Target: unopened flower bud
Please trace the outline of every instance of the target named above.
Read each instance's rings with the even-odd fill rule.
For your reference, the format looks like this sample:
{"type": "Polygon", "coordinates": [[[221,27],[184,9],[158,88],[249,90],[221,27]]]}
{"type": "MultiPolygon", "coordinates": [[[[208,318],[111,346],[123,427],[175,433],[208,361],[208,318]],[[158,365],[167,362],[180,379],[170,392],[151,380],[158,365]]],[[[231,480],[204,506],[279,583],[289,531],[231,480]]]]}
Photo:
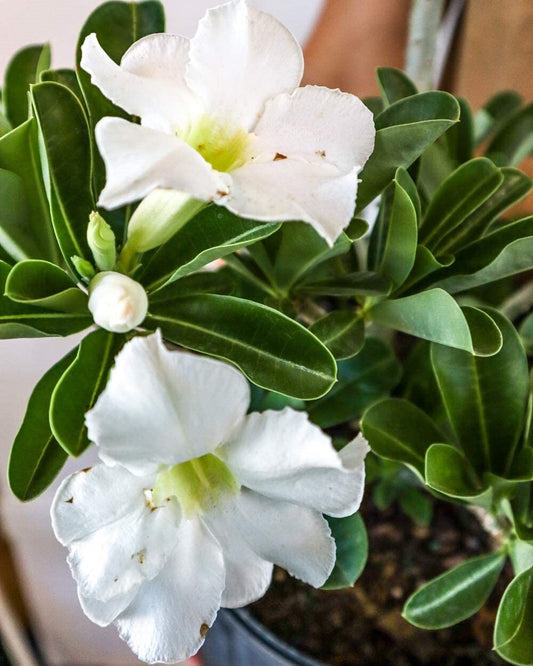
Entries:
{"type": "Polygon", "coordinates": [[[89,286],[89,301],[88,306],[93,316],[94,322],[102,328],[111,332],[122,333],[128,332],[142,323],[146,316],[148,307],[148,300],[147,295],[142,285],[123,274],[109,271],[100,273],[92,280],[89,286]]]}
{"type": "Polygon", "coordinates": [[[204,207],[206,203],[193,198],[187,194],[177,191],[158,188],[149,194],[139,205],[133,214],[128,225],[127,245],[138,253],[142,253],[152,249],[168,241],[178,230],[204,207]]]}
{"type": "Polygon", "coordinates": [[[95,274],[95,270],[92,264],[84,258],[75,255],[70,258],[76,270],[80,276],[88,280],[90,280],[95,274]]]}
{"type": "Polygon", "coordinates": [[[99,213],[92,211],[89,217],[89,222],[87,230],[87,240],[97,266],[102,271],[109,271],[114,268],[116,261],[116,255],[115,236],[111,228],[99,213]]]}

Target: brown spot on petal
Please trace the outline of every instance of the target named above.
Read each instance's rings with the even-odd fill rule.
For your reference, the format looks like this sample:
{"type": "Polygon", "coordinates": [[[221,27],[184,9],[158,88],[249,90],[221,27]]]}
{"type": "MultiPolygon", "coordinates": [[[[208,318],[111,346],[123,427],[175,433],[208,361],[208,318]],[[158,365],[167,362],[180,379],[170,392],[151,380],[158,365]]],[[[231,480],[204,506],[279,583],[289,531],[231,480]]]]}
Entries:
{"type": "Polygon", "coordinates": [[[145,554],[144,550],[142,551],[140,551],[131,555],[131,559],[137,559],[141,565],[144,563],[145,559],[145,554]]]}
{"type": "Polygon", "coordinates": [[[88,473],[91,469],[92,471],[92,466],[85,468],[81,470],[81,473],[88,473]]]}
{"type": "Polygon", "coordinates": [[[203,639],[207,635],[209,628],[210,628],[208,624],[204,623],[203,623],[200,628],[200,635],[203,639]]]}
{"type": "Polygon", "coordinates": [[[220,197],[226,196],[229,192],[228,191],[218,190],[217,189],[216,194],[220,197]]]}
{"type": "Polygon", "coordinates": [[[118,577],[115,577],[113,582],[115,583],[118,582],[118,577]]]}
{"type": "Polygon", "coordinates": [[[316,153],[319,156],[323,158],[327,157],[326,156],[326,151],[324,150],[317,150],[316,153]]]}
{"type": "Polygon", "coordinates": [[[73,499],[75,498],[71,497],[67,500],[65,500],[65,503],[69,503],[71,504],[73,503],[73,499]]]}
{"type": "Polygon", "coordinates": [[[287,159],[287,156],[278,152],[275,156],[273,160],[274,161],[284,160],[287,159]]]}

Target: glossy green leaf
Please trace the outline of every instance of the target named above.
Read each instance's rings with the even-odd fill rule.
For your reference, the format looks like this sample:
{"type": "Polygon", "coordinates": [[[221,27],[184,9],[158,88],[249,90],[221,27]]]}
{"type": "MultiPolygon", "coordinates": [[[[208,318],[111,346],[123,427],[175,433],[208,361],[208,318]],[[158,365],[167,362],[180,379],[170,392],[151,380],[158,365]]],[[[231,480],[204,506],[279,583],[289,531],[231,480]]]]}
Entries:
{"type": "Polygon", "coordinates": [[[360,417],[368,406],[386,396],[399,381],[401,370],[398,362],[390,345],[381,340],[374,338],[367,338],[361,351],[354,357],[349,360],[338,362],[338,380],[328,394],[319,400],[309,403],[308,412],[311,421],[324,428],[340,424],[360,417]]]}
{"type": "Polygon", "coordinates": [[[326,517],[336,544],[336,559],[334,567],[328,579],[322,588],[328,590],[341,589],[353,586],[363,571],[368,557],[368,539],[364,523],[359,512],[344,518],[338,518],[326,517]]]}
{"type": "Polygon", "coordinates": [[[227,267],[214,271],[202,271],[192,274],[173,282],[151,294],[149,299],[151,303],[159,302],[172,301],[184,297],[196,294],[209,293],[230,295],[235,289],[235,284],[227,267]]]}
{"type": "Polygon", "coordinates": [[[494,634],[495,651],[509,663],[525,666],[533,665],[533,566],[520,573],[509,585],[501,600],[496,619],[494,634]]]}
{"type": "Polygon", "coordinates": [[[15,496],[22,501],[31,500],[43,492],[53,481],[63,466],[68,456],[54,438],[49,425],[48,412],[51,396],[55,386],[76,355],[76,350],[74,349],[50,369],[38,383],[32,392],[23,422],[13,444],[9,462],[8,477],[10,487],[15,496]]]}
{"type": "Polygon", "coordinates": [[[87,244],[86,233],[90,212],[96,208],[91,192],[91,154],[89,134],[84,110],[74,93],[62,85],[52,82],[36,84],[32,89],[32,99],[48,164],[51,192],[51,203],[52,221],[57,239],[65,260],[75,274],[71,259],[75,255],[89,260],[92,258],[87,244]]]}
{"type": "Polygon", "coordinates": [[[398,167],[408,167],[440,136],[454,123],[459,120],[459,107],[457,102],[452,96],[442,92],[428,92],[411,96],[394,103],[377,116],[375,120],[377,130],[374,151],[360,175],[362,181],[359,187],[357,198],[357,211],[363,210],[391,181],[398,167]]]}
{"type": "Polygon", "coordinates": [[[482,108],[477,113],[474,118],[475,128],[475,139],[476,143],[483,141],[488,135],[496,129],[521,107],[523,103],[523,99],[521,95],[514,91],[501,91],[489,99],[482,108]]]}
{"type": "Polygon", "coordinates": [[[0,168],[13,172],[21,178],[24,192],[24,199],[28,208],[28,215],[27,222],[31,238],[36,248],[29,248],[36,252],[31,258],[42,258],[54,261],[59,259],[59,254],[50,218],[49,205],[41,172],[37,134],[37,127],[35,119],[31,119],[0,139],[0,168]]]}
{"type": "Polygon", "coordinates": [[[476,308],[467,307],[461,308],[451,296],[441,289],[432,289],[411,296],[380,302],[369,311],[369,315],[373,321],[420,338],[467,351],[480,356],[488,356],[497,352],[501,347],[502,339],[498,328],[489,315],[476,308]]]}
{"type": "Polygon", "coordinates": [[[236,365],[253,382],[262,387],[302,399],[318,398],[329,390],[336,378],[336,367],[334,359],[321,342],[301,325],[275,310],[259,304],[230,296],[212,295],[197,295],[166,303],[151,305],[149,315],[143,325],[148,328],[161,328],[165,339],[203,353],[225,359],[236,365]]]}
{"type": "Polygon", "coordinates": [[[406,97],[417,94],[417,88],[405,73],[401,70],[389,67],[379,67],[376,71],[377,80],[380,90],[381,96],[385,106],[388,106],[406,97]]]}
{"type": "MultiPolygon", "coordinates": [[[[93,131],[98,121],[105,116],[116,116],[130,118],[124,111],[116,106],[100,92],[98,88],[91,83],[90,75],[81,68],[81,46],[88,35],[96,33],[99,43],[108,55],[118,64],[128,47],[144,36],[165,31],[165,19],[163,6],[160,2],[149,0],[141,2],[126,2],[112,1],[101,4],[92,12],[81,29],[76,48],[76,69],[83,94],[88,108],[90,125],[93,131]]],[[[93,145],[95,168],[95,189],[99,192],[105,184],[105,172],[103,163],[94,143],[93,145]]]]}
{"type": "Polygon", "coordinates": [[[455,164],[459,165],[471,160],[474,155],[474,120],[471,109],[467,101],[463,98],[458,98],[460,109],[460,120],[445,133],[444,138],[444,142],[446,151],[449,157],[455,164]]]}
{"type": "MultiPolygon", "coordinates": [[[[59,312],[52,310],[48,310],[29,304],[17,303],[3,294],[0,298],[0,339],[28,337],[65,336],[81,331],[92,324],[92,317],[88,314],[59,312]]],[[[0,293],[4,294],[6,279],[12,267],[0,261],[0,293]]]]}
{"type": "Polygon", "coordinates": [[[436,255],[448,253],[455,246],[455,238],[462,233],[461,227],[468,216],[482,205],[503,182],[503,177],[499,169],[487,158],[476,158],[462,165],[451,174],[441,185],[430,202],[421,226],[419,241],[436,255]]]}
{"type": "Polygon", "coordinates": [[[516,166],[533,151],[533,103],[518,110],[507,118],[498,130],[487,148],[487,155],[493,159],[501,166],[516,166]]]}
{"type": "Polygon", "coordinates": [[[50,66],[50,49],[49,44],[29,46],[17,52],[7,66],[5,77],[5,83],[2,93],[2,98],[7,117],[13,127],[17,127],[26,121],[29,116],[29,107],[28,96],[30,85],[38,81],[40,73],[50,66]]]}
{"type": "Polygon", "coordinates": [[[365,236],[368,232],[370,224],[365,220],[358,218],[353,218],[349,225],[345,230],[345,235],[353,242],[359,240],[365,236]]]}
{"type": "Polygon", "coordinates": [[[125,341],[124,337],[109,332],[99,328],[90,334],[80,343],[76,357],[57,383],[51,397],[49,415],[52,431],[57,441],[70,456],[78,456],[90,445],[85,424],[85,413],[92,408],[107,382],[109,372],[114,363],[115,358],[125,341]]]}
{"type": "Polygon", "coordinates": [[[389,294],[392,288],[392,284],[387,278],[372,271],[358,271],[354,273],[350,273],[334,278],[315,282],[303,283],[298,286],[298,291],[310,295],[319,295],[345,297],[368,296],[383,296],[389,294]]]}
{"type": "Polygon", "coordinates": [[[141,270],[138,279],[147,286],[148,291],[153,291],[179,278],[194,272],[214,260],[225,256],[252,243],[267,237],[279,229],[279,224],[267,224],[253,220],[241,219],[224,208],[214,205],[206,208],[187,223],[166,243],[151,255],[145,266],[141,270]]]}
{"type": "Polygon", "coordinates": [[[533,313],[530,313],[524,320],[521,324],[519,330],[520,336],[525,348],[528,355],[531,356],[533,355],[533,313]]]}
{"type": "Polygon", "coordinates": [[[527,359],[516,330],[506,318],[495,310],[489,310],[490,315],[504,336],[501,350],[493,356],[482,358],[448,347],[435,345],[431,352],[432,363],[447,412],[462,449],[478,472],[489,471],[505,476],[509,471],[523,429],[529,392],[529,381],[527,359]]]}
{"type": "Polygon", "coordinates": [[[505,561],[505,553],[498,552],[477,557],[466,561],[425,584],[410,597],[404,606],[403,615],[411,624],[426,629],[439,629],[452,626],[476,613],[486,601],[497,581],[505,561]]]}
{"type": "Polygon", "coordinates": [[[479,495],[485,491],[486,487],[480,481],[474,469],[462,451],[452,445],[441,443],[433,443],[426,452],[425,467],[425,480],[428,486],[437,491],[454,498],[471,498],[479,495]]]}
{"type": "Polygon", "coordinates": [[[331,258],[345,253],[350,249],[351,243],[350,239],[342,232],[331,248],[308,223],[291,223],[282,225],[280,232],[281,240],[274,267],[274,279],[276,284],[281,290],[286,291],[306,273],[310,271],[319,264],[331,258]]]}
{"type": "MultiPolygon", "coordinates": [[[[424,280],[427,282],[430,275],[435,272],[452,265],[454,261],[454,257],[450,255],[445,255],[441,256],[437,259],[429,249],[421,245],[418,245],[416,251],[414,265],[408,277],[400,289],[396,292],[396,296],[412,290],[414,285],[424,280]]],[[[417,288],[416,291],[422,291],[417,288]]]]}
{"type": "Polygon", "coordinates": [[[30,215],[25,193],[24,182],[20,176],[10,171],[0,169],[0,245],[9,255],[14,260],[18,261],[41,255],[40,251],[32,237],[29,222],[30,215]]]}
{"type": "Polygon", "coordinates": [[[54,82],[62,85],[70,89],[76,96],[84,106],[84,101],[83,94],[80,87],[76,73],[73,69],[63,68],[62,69],[46,70],[41,73],[39,81],[42,82],[54,82]]]}
{"type": "Polygon", "coordinates": [[[392,282],[395,287],[400,286],[407,277],[413,267],[416,253],[418,229],[416,211],[409,195],[396,179],[393,182],[393,193],[389,219],[388,220],[386,238],[378,272],[383,275],[392,282]]]}
{"type": "Polygon", "coordinates": [[[418,471],[424,479],[425,456],[427,450],[433,443],[442,441],[443,436],[434,423],[425,413],[413,404],[403,399],[390,398],[380,401],[369,408],[364,414],[361,423],[361,429],[372,450],[380,456],[406,464],[418,471]]]}
{"type": "Polygon", "coordinates": [[[88,313],[88,295],[77,287],[67,273],[57,265],[41,260],[28,260],[17,263],[10,272],[5,285],[5,295],[14,301],[33,305],[61,312],[88,313]]]}
{"type": "Polygon", "coordinates": [[[416,524],[427,528],[431,523],[433,515],[433,508],[434,502],[433,498],[424,492],[409,488],[401,489],[399,500],[401,508],[416,524]]]}
{"type": "Polygon", "coordinates": [[[338,310],[329,313],[312,324],[309,330],[326,346],[336,359],[346,359],[355,355],[360,351],[364,344],[365,338],[365,327],[363,319],[358,315],[352,311],[338,310]]]}
{"type": "Polygon", "coordinates": [[[504,278],[533,268],[533,216],[519,221],[500,227],[478,241],[470,244],[457,253],[454,264],[447,268],[444,268],[431,277],[431,283],[451,293],[455,293],[493,282],[504,278]]]}

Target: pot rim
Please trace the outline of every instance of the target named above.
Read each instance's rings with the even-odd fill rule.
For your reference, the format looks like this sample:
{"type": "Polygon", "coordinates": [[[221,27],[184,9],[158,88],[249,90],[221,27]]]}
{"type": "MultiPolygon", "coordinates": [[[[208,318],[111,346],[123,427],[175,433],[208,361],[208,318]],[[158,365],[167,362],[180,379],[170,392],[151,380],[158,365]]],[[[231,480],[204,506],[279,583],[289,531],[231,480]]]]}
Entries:
{"type": "Polygon", "coordinates": [[[325,666],[324,662],[321,662],[307,656],[281,639],[263,624],[253,617],[249,610],[240,608],[238,609],[225,609],[227,619],[242,629],[251,634],[253,639],[263,644],[277,656],[282,657],[294,664],[298,666],[325,666]]]}

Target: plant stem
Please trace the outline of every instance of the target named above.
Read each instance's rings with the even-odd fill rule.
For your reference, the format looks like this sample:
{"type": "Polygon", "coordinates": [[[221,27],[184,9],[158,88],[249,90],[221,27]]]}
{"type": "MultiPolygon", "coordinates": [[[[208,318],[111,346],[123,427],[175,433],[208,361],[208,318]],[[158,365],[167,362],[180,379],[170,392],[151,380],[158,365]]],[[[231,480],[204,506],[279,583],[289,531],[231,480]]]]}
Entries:
{"type": "Polygon", "coordinates": [[[434,88],[434,66],[436,55],[437,34],[443,10],[444,0],[413,0],[413,4],[410,17],[408,42],[406,58],[406,72],[416,85],[420,91],[426,91],[434,88]]]}

